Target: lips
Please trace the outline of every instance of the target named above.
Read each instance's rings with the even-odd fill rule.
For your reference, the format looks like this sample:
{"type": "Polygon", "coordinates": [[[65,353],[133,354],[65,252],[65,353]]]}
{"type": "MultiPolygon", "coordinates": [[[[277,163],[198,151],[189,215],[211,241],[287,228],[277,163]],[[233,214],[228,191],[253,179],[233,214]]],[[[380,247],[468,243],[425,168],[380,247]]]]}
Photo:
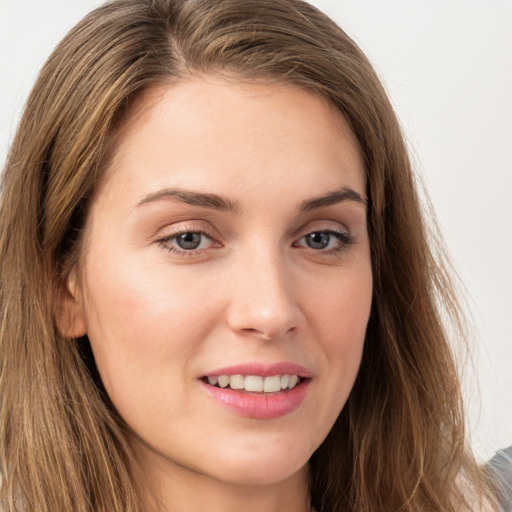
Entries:
{"type": "Polygon", "coordinates": [[[299,407],[307,393],[307,389],[312,377],[311,372],[302,366],[290,363],[282,363],[270,365],[264,365],[256,363],[234,366],[213,371],[201,378],[203,384],[210,397],[222,405],[243,416],[261,419],[267,419],[276,418],[287,414],[299,407]]]}

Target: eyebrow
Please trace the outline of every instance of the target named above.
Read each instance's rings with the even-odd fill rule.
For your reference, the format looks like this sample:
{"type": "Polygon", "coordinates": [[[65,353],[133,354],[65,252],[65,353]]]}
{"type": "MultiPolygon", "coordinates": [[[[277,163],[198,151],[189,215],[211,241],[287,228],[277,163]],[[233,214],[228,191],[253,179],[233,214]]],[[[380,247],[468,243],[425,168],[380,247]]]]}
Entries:
{"type": "MultiPolygon", "coordinates": [[[[242,208],[239,202],[217,194],[200,192],[182,189],[172,188],[165,188],[144,197],[136,206],[137,208],[156,201],[168,199],[174,199],[190,205],[203,207],[236,214],[241,213],[242,208]]],[[[353,201],[362,204],[366,207],[367,203],[363,196],[354,190],[346,187],[341,188],[317,197],[302,202],[299,208],[299,212],[306,212],[330,206],[345,201],[353,201]]]]}
{"type": "Polygon", "coordinates": [[[240,204],[237,202],[216,194],[199,192],[181,189],[167,188],[145,196],[137,205],[137,207],[153,202],[164,199],[176,199],[184,203],[195,206],[199,206],[216,210],[234,213],[240,213],[242,209],[240,204]]]}
{"type": "Polygon", "coordinates": [[[367,200],[360,194],[354,190],[346,187],[342,187],[338,189],[321,196],[304,201],[299,208],[300,211],[305,212],[327,207],[345,201],[354,201],[367,207],[367,200]]]}

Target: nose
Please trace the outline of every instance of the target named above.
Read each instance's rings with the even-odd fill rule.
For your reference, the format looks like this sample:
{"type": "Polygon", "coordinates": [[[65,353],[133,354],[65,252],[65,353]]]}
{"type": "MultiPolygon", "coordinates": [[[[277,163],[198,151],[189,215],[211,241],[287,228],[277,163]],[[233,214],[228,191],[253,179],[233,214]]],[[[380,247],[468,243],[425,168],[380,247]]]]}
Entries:
{"type": "Polygon", "coordinates": [[[228,324],[233,331],[240,335],[255,337],[265,341],[276,340],[292,333],[301,328],[305,321],[303,313],[299,305],[297,294],[296,281],[293,277],[291,268],[279,255],[263,251],[242,258],[230,280],[230,302],[227,315],[228,324]]]}

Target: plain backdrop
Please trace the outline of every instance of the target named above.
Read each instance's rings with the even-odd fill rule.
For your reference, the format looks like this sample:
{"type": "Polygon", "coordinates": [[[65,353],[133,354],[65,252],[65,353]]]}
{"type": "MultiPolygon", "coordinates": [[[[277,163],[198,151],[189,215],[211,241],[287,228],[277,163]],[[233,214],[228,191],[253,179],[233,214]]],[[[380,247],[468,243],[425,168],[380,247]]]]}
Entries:
{"type": "MultiPolygon", "coordinates": [[[[512,444],[512,22],[512,0],[317,0],[312,2],[336,20],[366,52],[386,86],[403,125],[416,169],[424,180],[453,260],[465,284],[464,298],[468,301],[474,320],[475,361],[477,373],[468,367],[465,390],[469,413],[468,420],[473,446],[480,461],[489,458],[496,449],[512,444]]],[[[0,162],[2,166],[23,105],[39,69],[55,45],[72,25],[102,1],[92,0],[0,0],[0,162]]]]}

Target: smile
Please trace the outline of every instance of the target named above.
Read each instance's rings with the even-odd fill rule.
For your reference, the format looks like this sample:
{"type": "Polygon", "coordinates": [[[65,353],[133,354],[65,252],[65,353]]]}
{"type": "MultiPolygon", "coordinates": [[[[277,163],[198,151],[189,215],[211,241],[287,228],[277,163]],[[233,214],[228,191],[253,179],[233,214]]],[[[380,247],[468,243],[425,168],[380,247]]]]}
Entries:
{"type": "Polygon", "coordinates": [[[219,388],[226,388],[237,391],[242,391],[256,393],[277,393],[284,390],[290,390],[294,388],[301,382],[301,378],[295,374],[273,375],[269,376],[253,375],[245,375],[237,374],[235,375],[226,375],[210,376],[205,378],[209,385],[219,388]]]}

